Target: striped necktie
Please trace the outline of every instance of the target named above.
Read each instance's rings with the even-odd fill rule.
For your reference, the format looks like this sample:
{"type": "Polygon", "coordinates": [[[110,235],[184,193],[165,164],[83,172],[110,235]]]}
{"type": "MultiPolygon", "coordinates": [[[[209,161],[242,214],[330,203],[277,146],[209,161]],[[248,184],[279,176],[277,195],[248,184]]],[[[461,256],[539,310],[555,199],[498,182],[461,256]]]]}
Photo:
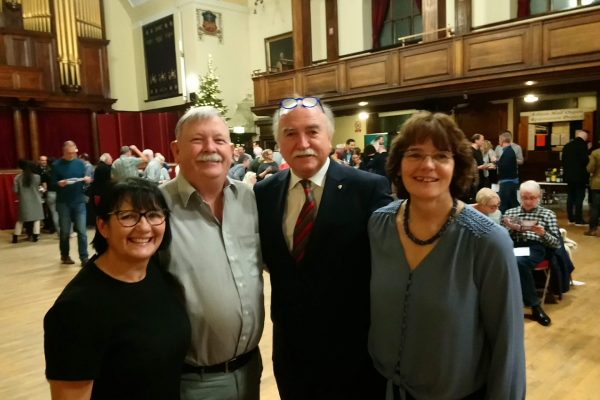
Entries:
{"type": "Polygon", "coordinates": [[[316,204],[310,181],[308,180],[301,180],[300,182],[304,190],[305,196],[305,202],[297,219],[294,230],[292,254],[297,263],[300,263],[304,258],[306,246],[316,218],[316,204]]]}

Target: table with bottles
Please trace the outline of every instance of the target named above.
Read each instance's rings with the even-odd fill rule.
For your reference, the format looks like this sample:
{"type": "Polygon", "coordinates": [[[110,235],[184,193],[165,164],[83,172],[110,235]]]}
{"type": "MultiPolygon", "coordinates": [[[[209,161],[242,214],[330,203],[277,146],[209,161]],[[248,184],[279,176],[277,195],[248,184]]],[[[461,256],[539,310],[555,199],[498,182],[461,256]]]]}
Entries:
{"type": "Polygon", "coordinates": [[[541,203],[543,205],[550,205],[558,203],[558,198],[556,195],[557,191],[563,192],[562,189],[567,187],[567,183],[561,182],[537,182],[540,186],[542,190],[542,194],[541,203]]]}

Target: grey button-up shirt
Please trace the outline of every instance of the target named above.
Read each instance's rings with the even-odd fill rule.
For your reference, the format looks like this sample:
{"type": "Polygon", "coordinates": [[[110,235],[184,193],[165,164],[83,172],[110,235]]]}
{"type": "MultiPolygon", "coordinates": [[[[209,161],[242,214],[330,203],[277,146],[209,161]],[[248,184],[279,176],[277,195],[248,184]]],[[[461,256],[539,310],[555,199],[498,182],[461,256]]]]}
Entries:
{"type": "Polygon", "coordinates": [[[177,178],[160,187],[167,200],[171,212],[170,225],[173,237],[170,252],[169,270],[176,275],[183,286],[186,304],[192,328],[192,344],[185,361],[192,365],[210,366],[230,360],[257,347],[262,334],[264,322],[264,306],[262,268],[256,203],[253,191],[241,182],[229,180],[224,189],[224,208],[222,224],[214,215],[209,206],[181,173],[177,178]]]}

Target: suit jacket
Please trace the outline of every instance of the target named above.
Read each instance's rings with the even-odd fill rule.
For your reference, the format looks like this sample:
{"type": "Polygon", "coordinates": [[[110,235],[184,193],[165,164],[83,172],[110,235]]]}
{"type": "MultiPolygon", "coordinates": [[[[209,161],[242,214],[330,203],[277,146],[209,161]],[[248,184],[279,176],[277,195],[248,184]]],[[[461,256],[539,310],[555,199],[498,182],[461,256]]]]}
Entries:
{"type": "Polygon", "coordinates": [[[391,202],[388,181],[383,177],[331,162],[328,169],[314,227],[308,242],[303,261],[297,265],[288,248],[283,231],[283,222],[290,176],[290,170],[283,171],[255,185],[255,190],[259,215],[259,226],[264,260],[270,272],[272,290],[271,315],[274,326],[274,353],[275,375],[280,367],[295,370],[300,374],[308,365],[313,373],[311,379],[319,380],[320,368],[331,377],[332,373],[346,374],[345,386],[352,381],[352,371],[372,365],[367,350],[367,335],[369,324],[370,249],[367,233],[368,219],[373,211],[391,202]]]}
{"type": "Polygon", "coordinates": [[[563,149],[562,158],[563,172],[564,180],[568,183],[580,184],[584,185],[588,183],[589,179],[589,174],[586,168],[588,163],[588,150],[586,142],[577,136],[575,139],[565,145],[563,149]]]}

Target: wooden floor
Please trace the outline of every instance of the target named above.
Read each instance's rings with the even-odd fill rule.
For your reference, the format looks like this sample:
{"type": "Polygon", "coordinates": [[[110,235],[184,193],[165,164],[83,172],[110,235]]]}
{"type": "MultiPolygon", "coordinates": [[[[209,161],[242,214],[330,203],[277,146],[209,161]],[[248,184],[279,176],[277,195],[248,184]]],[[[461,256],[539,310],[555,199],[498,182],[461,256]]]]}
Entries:
{"type": "MultiPolygon", "coordinates": [[[[582,234],[585,227],[568,227],[570,237],[580,244],[574,255],[576,270],[572,278],[587,284],[574,287],[564,297],[561,303],[544,307],[554,322],[546,329],[532,321],[525,320],[528,385],[528,400],[591,400],[600,398],[600,311],[600,237],[587,237],[582,234]]],[[[47,384],[44,377],[43,337],[42,318],[66,283],[77,273],[80,267],[72,266],[66,267],[59,264],[58,240],[53,235],[43,235],[38,243],[25,242],[14,245],[9,243],[12,232],[0,230],[0,400],[44,400],[50,398],[47,384]]],[[[279,400],[272,371],[271,359],[271,322],[266,320],[265,333],[261,344],[264,366],[262,392],[262,400],[279,400]]],[[[270,287],[265,276],[265,296],[268,308],[270,301],[270,287]]],[[[72,239],[72,256],[76,255],[76,239],[72,239]]],[[[562,227],[565,221],[561,218],[562,227]]]]}

